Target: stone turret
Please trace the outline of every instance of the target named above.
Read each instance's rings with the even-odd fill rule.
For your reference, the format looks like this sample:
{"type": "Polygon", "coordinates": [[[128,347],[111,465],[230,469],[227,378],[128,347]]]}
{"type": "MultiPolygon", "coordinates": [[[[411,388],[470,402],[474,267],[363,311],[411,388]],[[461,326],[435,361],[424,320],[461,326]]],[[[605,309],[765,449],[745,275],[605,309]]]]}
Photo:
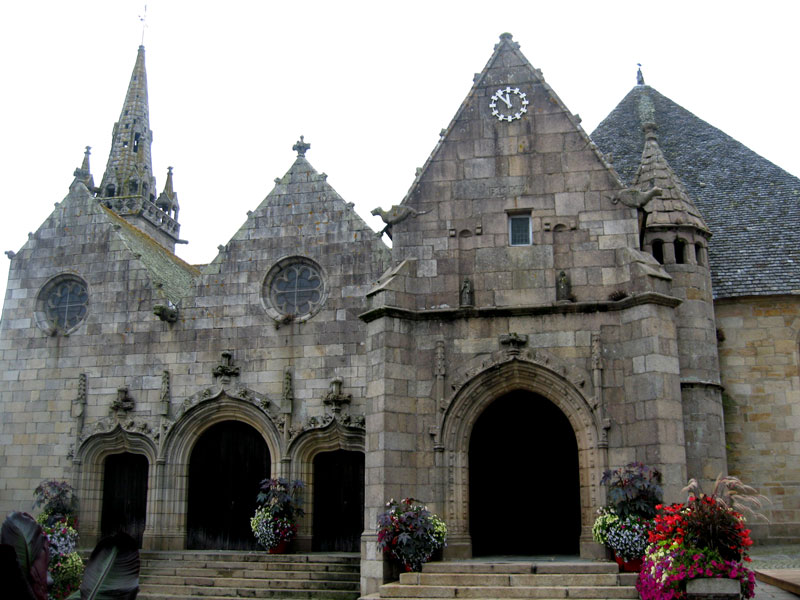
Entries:
{"type": "Polygon", "coordinates": [[[156,181],[152,171],[151,150],[153,135],[149,125],[149,110],[144,46],[139,46],[137,57],[120,116],[113,129],[111,148],[105,172],[96,195],[108,207],[172,251],[179,240],[179,225],[176,218],[177,212],[172,209],[172,203],[168,203],[170,210],[163,210],[156,201],[156,181]]]}
{"type": "Polygon", "coordinates": [[[635,187],[642,190],[658,187],[662,192],[646,205],[642,236],[643,248],[651,253],[672,277],[672,294],[683,301],[676,309],[676,319],[687,459],[687,476],[698,478],[707,490],[718,474],[726,471],[726,455],[718,353],[711,280],[707,250],[711,232],[680,180],[667,162],[658,143],[657,126],[651,121],[643,125],[645,140],[641,162],[635,181],[635,187]]]}

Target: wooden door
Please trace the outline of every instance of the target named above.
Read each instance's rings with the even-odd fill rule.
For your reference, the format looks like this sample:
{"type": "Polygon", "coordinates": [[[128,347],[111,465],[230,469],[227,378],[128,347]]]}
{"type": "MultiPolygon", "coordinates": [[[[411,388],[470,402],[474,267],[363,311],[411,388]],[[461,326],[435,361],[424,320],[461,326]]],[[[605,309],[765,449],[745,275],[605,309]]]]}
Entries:
{"type": "Polygon", "coordinates": [[[364,454],[360,452],[339,450],[317,454],[314,460],[313,540],[312,545],[314,551],[331,551],[360,552],[360,540],[364,527],[364,454]]]}
{"type": "Polygon", "coordinates": [[[189,471],[187,530],[187,548],[194,549],[256,550],[257,546],[250,527],[250,519],[256,510],[256,499],[261,481],[269,476],[270,466],[269,450],[261,434],[248,424],[234,421],[226,421],[212,426],[202,434],[191,453],[189,471]]]}
{"type": "Polygon", "coordinates": [[[143,454],[121,453],[108,456],[105,460],[102,509],[101,518],[101,536],[106,537],[122,530],[132,536],[141,548],[146,519],[148,460],[143,454]]]}

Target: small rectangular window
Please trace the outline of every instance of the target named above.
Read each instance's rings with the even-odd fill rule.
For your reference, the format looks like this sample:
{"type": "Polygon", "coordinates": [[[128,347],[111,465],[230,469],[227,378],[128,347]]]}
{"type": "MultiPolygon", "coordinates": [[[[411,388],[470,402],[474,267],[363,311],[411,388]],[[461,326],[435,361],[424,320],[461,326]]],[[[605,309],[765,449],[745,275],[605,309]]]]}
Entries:
{"type": "Polygon", "coordinates": [[[510,245],[514,246],[531,245],[532,241],[532,232],[531,219],[530,215],[517,215],[509,217],[509,235],[510,245]]]}

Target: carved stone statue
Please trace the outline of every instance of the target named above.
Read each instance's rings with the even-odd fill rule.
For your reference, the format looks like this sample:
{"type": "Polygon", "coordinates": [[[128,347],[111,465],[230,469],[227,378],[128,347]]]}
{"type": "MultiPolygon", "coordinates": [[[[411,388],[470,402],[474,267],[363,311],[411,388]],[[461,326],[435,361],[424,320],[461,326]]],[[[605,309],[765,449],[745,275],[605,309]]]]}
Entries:
{"type": "Polygon", "coordinates": [[[568,302],[572,300],[571,285],[569,278],[565,271],[563,270],[559,272],[556,284],[556,300],[559,302],[568,302]]]}
{"type": "Polygon", "coordinates": [[[465,277],[462,284],[460,291],[460,306],[467,307],[474,306],[474,292],[471,280],[465,277]]]}
{"type": "Polygon", "coordinates": [[[391,229],[393,225],[406,219],[410,216],[415,218],[418,216],[426,214],[431,211],[418,211],[411,207],[404,205],[393,205],[387,212],[379,207],[372,210],[371,214],[375,216],[380,216],[386,225],[378,234],[378,238],[385,233],[391,238],[391,229]]]}

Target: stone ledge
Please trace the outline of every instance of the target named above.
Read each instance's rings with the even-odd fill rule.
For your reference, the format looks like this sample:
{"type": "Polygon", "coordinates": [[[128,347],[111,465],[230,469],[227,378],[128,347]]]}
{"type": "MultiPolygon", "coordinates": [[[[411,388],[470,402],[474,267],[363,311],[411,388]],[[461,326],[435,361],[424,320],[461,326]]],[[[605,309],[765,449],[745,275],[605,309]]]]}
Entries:
{"type": "Polygon", "coordinates": [[[566,304],[530,305],[499,307],[467,307],[414,310],[391,306],[382,306],[366,311],[358,316],[367,323],[383,317],[388,317],[414,321],[437,320],[452,320],[470,318],[490,318],[508,316],[530,316],[560,314],[579,314],[622,311],[635,306],[653,304],[675,308],[681,303],[681,299],[654,292],[646,292],[615,301],[579,302],[566,304]]]}

